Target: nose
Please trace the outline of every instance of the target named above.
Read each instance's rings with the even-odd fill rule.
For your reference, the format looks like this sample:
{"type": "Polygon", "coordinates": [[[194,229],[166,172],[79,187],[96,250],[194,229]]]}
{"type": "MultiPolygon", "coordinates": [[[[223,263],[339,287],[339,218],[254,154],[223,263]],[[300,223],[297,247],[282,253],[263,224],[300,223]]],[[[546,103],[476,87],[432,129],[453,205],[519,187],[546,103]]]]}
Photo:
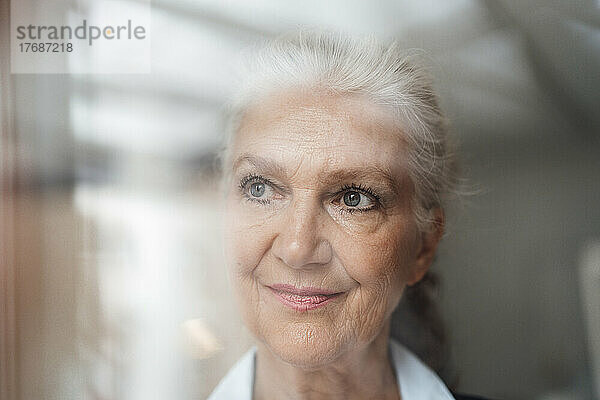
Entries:
{"type": "Polygon", "coordinates": [[[330,243],[323,235],[322,210],[318,202],[306,196],[295,198],[284,212],[285,214],[281,224],[282,228],[274,240],[272,250],[274,255],[289,267],[297,269],[304,268],[312,268],[329,263],[332,257],[332,251],[330,243]]]}

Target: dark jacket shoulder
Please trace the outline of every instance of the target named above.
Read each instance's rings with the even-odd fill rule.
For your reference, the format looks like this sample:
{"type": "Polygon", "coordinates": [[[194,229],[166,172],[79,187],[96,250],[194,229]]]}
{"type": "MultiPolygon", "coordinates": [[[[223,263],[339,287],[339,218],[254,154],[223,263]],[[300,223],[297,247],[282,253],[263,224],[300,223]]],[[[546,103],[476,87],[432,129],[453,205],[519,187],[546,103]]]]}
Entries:
{"type": "Polygon", "coordinates": [[[470,395],[460,394],[456,393],[452,393],[452,394],[456,400],[490,400],[483,397],[470,395]]]}

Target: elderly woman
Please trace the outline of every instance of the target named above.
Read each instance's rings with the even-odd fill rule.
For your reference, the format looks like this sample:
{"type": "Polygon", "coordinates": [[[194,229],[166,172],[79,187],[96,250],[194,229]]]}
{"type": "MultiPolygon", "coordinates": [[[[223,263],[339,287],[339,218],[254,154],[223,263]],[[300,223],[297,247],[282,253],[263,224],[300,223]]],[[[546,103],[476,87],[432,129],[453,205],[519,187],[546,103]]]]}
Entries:
{"type": "Polygon", "coordinates": [[[407,288],[416,285],[426,275],[444,230],[443,200],[452,189],[452,159],[448,148],[444,120],[426,74],[394,46],[384,47],[371,40],[354,40],[336,34],[303,33],[273,41],[257,55],[233,104],[229,139],[222,159],[226,194],[226,255],[245,324],[258,342],[231,370],[210,396],[210,400],[311,399],[455,399],[440,378],[411,352],[390,337],[391,316],[407,288]]]}

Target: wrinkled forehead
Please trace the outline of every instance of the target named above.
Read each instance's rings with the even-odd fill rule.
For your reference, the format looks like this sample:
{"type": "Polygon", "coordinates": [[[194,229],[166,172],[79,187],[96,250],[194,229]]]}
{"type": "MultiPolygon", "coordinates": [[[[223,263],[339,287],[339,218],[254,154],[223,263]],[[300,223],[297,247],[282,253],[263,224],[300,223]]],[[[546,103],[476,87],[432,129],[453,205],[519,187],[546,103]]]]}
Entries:
{"type": "Polygon", "coordinates": [[[298,171],[301,167],[325,173],[328,169],[335,170],[345,167],[360,168],[377,168],[390,171],[401,178],[406,167],[405,159],[406,147],[403,134],[395,117],[386,107],[377,105],[364,97],[356,95],[336,95],[317,90],[311,91],[306,89],[278,93],[267,97],[248,108],[241,121],[239,129],[232,142],[231,155],[232,167],[237,167],[236,162],[242,154],[255,154],[261,157],[272,159],[279,164],[298,171]]]}

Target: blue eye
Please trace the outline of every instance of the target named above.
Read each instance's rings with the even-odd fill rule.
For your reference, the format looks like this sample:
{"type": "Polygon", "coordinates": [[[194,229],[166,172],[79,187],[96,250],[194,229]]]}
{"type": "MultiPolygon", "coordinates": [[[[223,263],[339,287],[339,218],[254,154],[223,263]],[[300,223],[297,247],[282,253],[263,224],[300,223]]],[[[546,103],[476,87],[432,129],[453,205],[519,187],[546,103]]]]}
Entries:
{"type": "Polygon", "coordinates": [[[358,206],[360,203],[361,198],[361,194],[357,192],[351,191],[344,194],[344,202],[347,206],[354,207],[358,206]]]}
{"type": "Polygon", "coordinates": [[[266,187],[265,189],[265,184],[261,182],[255,182],[257,183],[252,183],[250,187],[250,192],[253,197],[259,198],[265,193],[266,187]]]}
{"type": "Polygon", "coordinates": [[[350,212],[359,211],[368,211],[377,207],[379,203],[379,198],[370,188],[359,185],[351,184],[353,185],[343,187],[342,190],[344,193],[341,199],[346,207],[345,210],[350,212]]]}
{"type": "Polygon", "coordinates": [[[241,193],[247,200],[257,202],[263,204],[268,204],[276,197],[275,186],[267,179],[258,175],[251,174],[241,179],[239,187],[241,193]]]}
{"type": "Polygon", "coordinates": [[[343,195],[344,204],[349,207],[362,210],[370,209],[373,204],[373,200],[372,200],[366,195],[356,191],[348,191],[343,195]]]}

